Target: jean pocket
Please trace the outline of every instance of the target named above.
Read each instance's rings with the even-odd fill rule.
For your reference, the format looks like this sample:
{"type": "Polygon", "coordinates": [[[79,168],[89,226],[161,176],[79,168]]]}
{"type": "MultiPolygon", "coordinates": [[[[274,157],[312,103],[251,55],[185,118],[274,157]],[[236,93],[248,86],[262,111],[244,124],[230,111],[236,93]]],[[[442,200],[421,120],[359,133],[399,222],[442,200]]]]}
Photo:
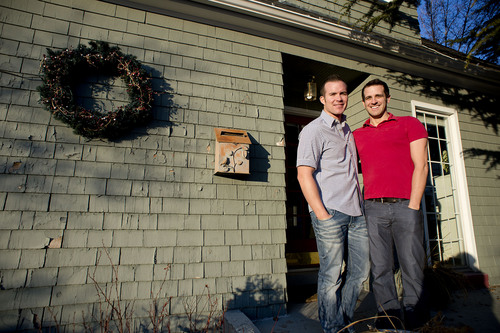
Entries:
{"type": "Polygon", "coordinates": [[[324,219],[318,219],[318,222],[325,222],[330,220],[334,217],[332,216],[328,217],[330,218],[324,219]]]}
{"type": "Polygon", "coordinates": [[[319,222],[324,222],[332,220],[336,214],[336,210],[332,209],[327,209],[327,211],[331,216],[329,218],[322,220],[318,219],[319,222]]]}

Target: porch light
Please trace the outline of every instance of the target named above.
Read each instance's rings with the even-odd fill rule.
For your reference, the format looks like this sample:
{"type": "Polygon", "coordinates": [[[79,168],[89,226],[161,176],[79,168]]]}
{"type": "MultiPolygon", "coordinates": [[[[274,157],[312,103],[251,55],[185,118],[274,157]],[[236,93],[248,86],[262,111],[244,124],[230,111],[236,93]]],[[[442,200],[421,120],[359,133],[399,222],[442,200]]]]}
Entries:
{"type": "Polygon", "coordinates": [[[317,89],[315,81],[314,82],[315,77],[313,75],[310,80],[306,83],[306,87],[304,91],[304,100],[307,101],[315,101],[317,98],[317,89]]]}

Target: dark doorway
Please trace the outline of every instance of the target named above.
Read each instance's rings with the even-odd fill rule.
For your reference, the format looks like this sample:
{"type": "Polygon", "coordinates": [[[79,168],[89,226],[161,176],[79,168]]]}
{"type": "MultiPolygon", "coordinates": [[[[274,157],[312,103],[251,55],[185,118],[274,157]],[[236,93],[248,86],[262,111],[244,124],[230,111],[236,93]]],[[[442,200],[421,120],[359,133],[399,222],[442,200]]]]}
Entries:
{"type": "Polygon", "coordinates": [[[315,118],[290,115],[285,115],[285,125],[286,157],[285,161],[286,173],[286,185],[287,203],[286,208],[287,230],[287,242],[286,247],[287,263],[289,268],[304,268],[318,265],[316,243],[306,200],[302,194],[297,178],[296,162],[298,141],[298,136],[303,127],[315,118]]]}
{"type": "Polygon", "coordinates": [[[313,300],[316,293],[317,273],[319,266],[319,259],[317,251],[315,238],[308,209],[308,205],[301,191],[297,178],[296,159],[297,155],[298,137],[301,130],[306,125],[315,118],[291,115],[285,115],[285,136],[286,146],[285,150],[286,154],[285,164],[286,170],[286,189],[287,201],[286,206],[287,232],[287,242],[285,248],[288,271],[287,277],[288,295],[288,301],[296,303],[301,303],[313,300]]]}

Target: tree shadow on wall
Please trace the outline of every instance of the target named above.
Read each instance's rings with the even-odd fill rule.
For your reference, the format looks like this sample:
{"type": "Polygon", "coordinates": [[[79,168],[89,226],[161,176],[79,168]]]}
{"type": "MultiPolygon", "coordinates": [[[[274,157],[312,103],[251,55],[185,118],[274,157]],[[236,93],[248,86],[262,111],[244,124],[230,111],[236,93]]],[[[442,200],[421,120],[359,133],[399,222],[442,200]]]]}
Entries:
{"type": "Polygon", "coordinates": [[[249,319],[253,320],[265,318],[272,318],[277,319],[281,316],[286,314],[285,289],[283,285],[277,281],[273,280],[271,276],[267,275],[255,275],[257,276],[247,277],[233,278],[231,284],[232,293],[228,295],[225,301],[228,310],[232,310],[237,309],[243,312],[249,319]],[[239,279],[242,283],[241,287],[237,285],[239,279]]]}
{"type": "Polygon", "coordinates": [[[285,302],[285,288],[278,282],[272,280],[271,276],[265,275],[258,275],[250,277],[232,277],[228,278],[226,290],[228,292],[221,295],[213,294],[207,300],[207,295],[188,297],[183,301],[183,306],[185,310],[185,314],[172,319],[171,326],[177,332],[224,332],[223,323],[224,317],[226,312],[232,310],[239,310],[252,320],[263,318],[277,318],[282,315],[286,315],[285,302]]]}
{"type": "MultiPolygon", "coordinates": [[[[483,164],[487,166],[486,172],[497,169],[497,168],[500,163],[500,151],[495,151],[476,148],[471,148],[464,150],[464,157],[466,158],[483,157],[483,164]]],[[[500,179],[500,176],[497,176],[497,179],[500,179]]]]}
{"type": "MultiPolygon", "coordinates": [[[[481,121],[486,129],[492,129],[497,136],[499,135],[500,119],[500,112],[498,112],[498,106],[500,102],[500,96],[492,95],[470,90],[469,91],[450,85],[423,78],[416,78],[407,74],[402,74],[390,74],[385,76],[387,79],[394,80],[402,86],[409,89],[414,89],[418,87],[416,92],[422,96],[426,97],[430,97],[442,100],[445,105],[458,111],[467,110],[472,118],[472,119],[481,121]]],[[[500,163],[500,150],[492,150],[477,148],[467,148],[463,152],[465,158],[483,158],[483,164],[487,166],[486,172],[496,169],[500,163]]]]}

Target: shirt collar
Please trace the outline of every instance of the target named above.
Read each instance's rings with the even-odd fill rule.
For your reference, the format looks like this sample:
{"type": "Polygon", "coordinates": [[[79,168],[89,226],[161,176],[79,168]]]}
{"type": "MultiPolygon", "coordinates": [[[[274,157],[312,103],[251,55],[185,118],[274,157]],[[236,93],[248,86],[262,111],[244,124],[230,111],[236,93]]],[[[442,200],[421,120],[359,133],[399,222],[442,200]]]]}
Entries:
{"type": "Polygon", "coordinates": [[[346,119],[346,115],[344,114],[342,114],[341,119],[341,121],[339,121],[335,118],[331,116],[328,114],[323,110],[320,116],[326,123],[330,128],[334,127],[335,125],[340,123],[343,127],[344,126],[346,119]]]}
{"type": "MultiPolygon", "coordinates": [[[[388,118],[387,120],[382,121],[379,125],[385,122],[391,121],[392,120],[396,121],[399,119],[393,115],[394,114],[388,112],[389,117],[388,118]]],[[[370,124],[370,118],[369,118],[364,122],[363,127],[375,127],[370,124]]]]}

